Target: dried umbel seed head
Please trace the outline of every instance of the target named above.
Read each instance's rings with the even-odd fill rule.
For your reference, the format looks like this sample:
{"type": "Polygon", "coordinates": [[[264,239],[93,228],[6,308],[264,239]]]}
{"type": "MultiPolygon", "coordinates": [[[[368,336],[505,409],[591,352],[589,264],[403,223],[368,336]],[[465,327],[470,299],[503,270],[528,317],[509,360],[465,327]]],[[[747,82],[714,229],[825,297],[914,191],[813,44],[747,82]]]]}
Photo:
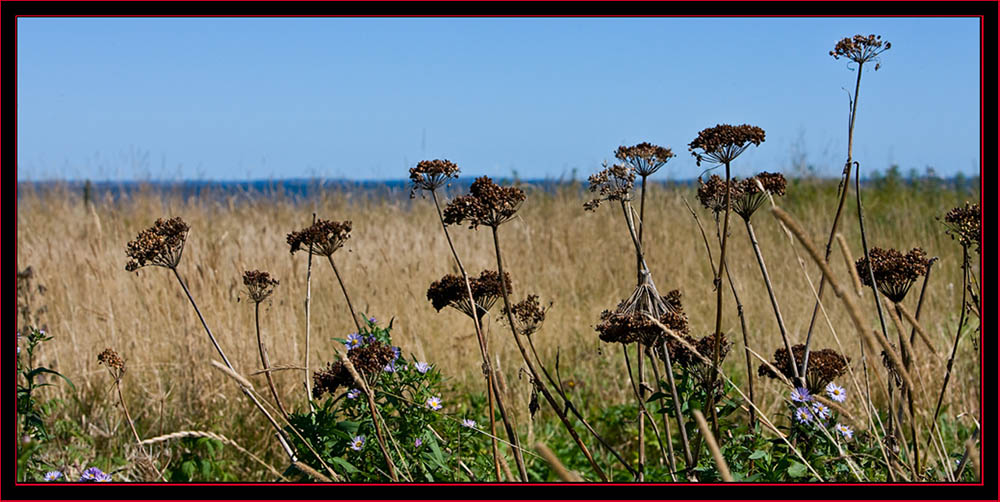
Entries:
{"type": "Polygon", "coordinates": [[[392,347],[384,343],[377,341],[373,341],[351,349],[349,350],[347,355],[357,370],[367,375],[371,375],[383,370],[385,366],[395,359],[395,352],[392,347]]]}
{"type": "MultiPolygon", "coordinates": [[[[473,317],[473,308],[469,301],[468,291],[464,279],[460,276],[449,274],[434,282],[428,290],[427,297],[432,303],[433,307],[438,311],[445,307],[450,306],[464,313],[469,317],[473,317]]],[[[494,305],[496,301],[502,294],[498,273],[490,270],[483,270],[478,278],[470,276],[469,283],[476,306],[475,314],[481,319],[494,305]]],[[[504,283],[509,293],[512,289],[509,273],[504,273],[504,283]]]]}
{"type": "Polygon", "coordinates": [[[264,272],[257,270],[245,271],[243,275],[243,282],[251,299],[258,304],[262,302],[273,293],[274,287],[278,285],[279,281],[272,278],[268,272],[264,272]]]}
{"type": "Polygon", "coordinates": [[[153,226],[140,232],[135,240],[128,242],[126,246],[126,255],[130,258],[125,267],[127,271],[131,272],[148,265],[174,269],[179,264],[188,232],[190,228],[179,216],[169,219],[157,219],[153,226]]]}
{"type": "Polygon", "coordinates": [[[326,393],[334,394],[339,387],[344,386],[349,386],[353,380],[342,361],[338,361],[333,363],[328,363],[325,369],[314,372],[313,377],[313,398],[318,399],[326,393]]]}
{"type": "MultiPolygon", "coordinates": [[[[831,349],[816,350],[810,351],[808,368],[806,377],[807,389],[812,393],[819,393],[826,385],[846,372],[850,358],[844,356],[831,349]]],[[[781,372],[785,377],[794,382],[794,377],[796,370],[792,368],[787,349],[783,347],[776,350],[771,364],[781,372]]],[[[800,344],[792,347],[796,368],[800,368],[805,354],[805,345],[800,344]]],[[[778,377],[767,364],[762,364],[758,370],[758,375],[776,379],[778,377]]]]}
{"type": "Polygon", "coordinates": [[[733,210],[744,219],[749,221],[753,214],[767,201],[769,196],[784,196],[786,188],[786,180],[782,174],[776,173],[761,172],[755,176],[735,183],[738,194],[732,205],[733,210]]]}
{"type": "Polygon", "coordinates": [[[470,229],[474,229],[481,225],[495,228],[513,218],[526,197],[523,191],[516,187],[503,187],[495,183],[488,177],[484,176],[476,179],[470,187],[470,195],[456,197],[445,209],[443,213],[445,225],[457,224],[467,221],[470,225],[470,229]]]}
{"type": "MultiPolygon", "coordinates": [[[[725,198],[727,185],[724,179],[717,175],[711,175],[706,183],[700,176],[698,180],[699,186],[697,193],[698,199],[705,208],[711,210],[716,216],[726,209],[725,198]]],[[[741,195],[740,188],[735,182],[731,180],[728,185],[731,204],[735,204],[735,202],[741,195]]]]}
{"type": "Polygon", "coordinates": [[[871,275],[869,273],[869,261],[864,257],[856,261],[856,270],[862,282],[867,286],[871,286],[871,276],[873,274],[877,288],[893,302],[898,303],[902,301],[918,276],[926,274],[930,264],[925,252],[920,248],[915,248],[905,255],[894,249],[883,249],[875,247],[870,250],[869,255],[871,259],[871,275]]]}
{"type": "Polygon", "coordinates": [[[450,179],[458,177],[459,169],[457,165],[447,160],[436,159],[420,161],[415,168],[409,169],[409,176],[413,186],[411,190],[411,199],[414,194],[414,190],[422,190],[433,191],[445,184],[450,179]]]}
{"type": "MultiPolygon", "coordinates": [[[[552,303],[550,302],[549,306],[543,309],[539,304],[537,295],[529,295],[525,300],[512,306],[511,313],[517,324],[517,329],[518,333],[527,336],[534,334],[540,327],[545,318],[546,311],[551,307],[552,303]]],[[[504,314],[508,310],[504,307],[504,314]]]]}
{"type": "Polygon", "coordinates": [[[951,238],[959,241],[961,245],[970,248],[975,244],[975,250],[977,254],[981,253],[981,212],[980,205],[966,202],[964,207],[958,207],[954,208],[947,213],[944,218],[944,223],[947,228],[946,232],[951,238]]]}
{"type": "MultiPolygon", "coordinates": [[[[882,41],[881,36],[872,34],[866,36],[858,34],[852,37],[842,38],[828,54],[839,60],[841,56],[860,64],[877,59],[881,53],[891,48],[891,43],[887,41],[882,41]]],[[[877,63],[875,69],[879,69],[880,65],[877,63]]]]}
{"type": "Polygon", "coordinates": [[[722,164],[730,162],[736,158],[752,144],[758,146],[765,140],[765,131],[759,127],[745,124],[737,126],[721,124],[714,127],[700,131],[697,138],[689,144],[689,150],[696,159],[696,163],[700,166],[701,162],[705,160],[718,164],[722,164]]]}
{"type": "Polygon", "coordinates": [[[647,142],[644,142],[630,147],[624,146],[620,146],[615,153],[616,158],[629,164],[636,172],[640,176],[647,177],[653,174],[675,156],[671,149],[651,144],[647,142]]]}
{"type": "Polygon", "coordinates": [[[125,363],[124,361],[117,352],[110,348],[107,348],[98,355],[99,364],[104,364],[109,368],[119,372],[124,371],[125,363]]]}
{"type": "MultiPolygon", "coordinates": [[[[599,332],[599,337],[603,342],[630,344],[638,341],[649,346],[658,347],[662,340],[666,339],[669,346],[671,338],[664,333],[661,328],[652,322],[645,309],[636,308],[628,299],[619,304],[615,311],[604,310],[601,315],[601,322],[594,328],[599,332]]],[[[689,330],[687,318],[680,310],[668,306],[661,310],[657,320],[664,326],[680,335],[687,334],[689,330]]]]}
{"type": "Polygon", "coordinates": [[[350,235],[352,227],[351,221],[340,222],[317,219],[316,223],[300,231],[295,231],[288,234],[286,240],[290,247],[290,251],[293,255],[296,251],[303,250],[308,251],[311,245],[312,254],[322,256],[330,256],[338,249],[342,247],[350,235]]]}
{"type": "Polygon", "coordinates": [[[589,190],[593,193],[598,193],[598,197],[584,204],[586,210],[595,210],[604,201],[626,201],[631,200],[631,193],[636,175],[636,169],[618,163],[610,167],[603,163],[604,169],[589,177],[589,190]]]}

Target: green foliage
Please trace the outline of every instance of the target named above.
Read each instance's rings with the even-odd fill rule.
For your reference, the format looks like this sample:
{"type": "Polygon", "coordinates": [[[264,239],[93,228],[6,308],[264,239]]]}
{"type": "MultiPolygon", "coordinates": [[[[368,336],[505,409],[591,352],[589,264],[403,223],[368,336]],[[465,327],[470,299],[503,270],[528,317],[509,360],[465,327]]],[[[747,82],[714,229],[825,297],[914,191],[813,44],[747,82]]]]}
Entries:
{"type": "Polygon", "coordinates": [[[212,438],[202,437],[198,438],[189,437],[181,439],[180,446],[184,449],[179,461],[172,463],[165,475],[170,482],[231,482],[239,480],[232,471],[232,461],[220,460],[220,454],[224,446],[221,441],[212,438]]]}

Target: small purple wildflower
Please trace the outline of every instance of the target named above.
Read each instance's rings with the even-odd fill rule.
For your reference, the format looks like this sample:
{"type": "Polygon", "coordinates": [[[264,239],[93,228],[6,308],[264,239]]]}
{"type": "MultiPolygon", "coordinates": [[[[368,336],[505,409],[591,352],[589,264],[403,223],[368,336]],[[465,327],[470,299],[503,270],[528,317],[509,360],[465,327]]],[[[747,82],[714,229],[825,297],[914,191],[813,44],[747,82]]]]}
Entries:
{"type": "Polygon", "coordinates": [[[812,400],[812,397],[807,389],[799,387],[792,391],[791,396],[791,400],[795,402],[808,402],[812,400]]]}
{"type": "Polygon", "coordinates": [[[349,399],[356,399],[360,394],[360,390],[355,388],[349,391],[345,396],[349,399]]]}
{"type": "Polygon", "coordinates": [[[363,342],[362,336],[356,333],[352,333],[348,335],[347,340],[346,346],[348,350],[360,347],[363,342]]]}
{"type": "Polygon", "coordinates": [[[46,481],[54,481],[61,478],[63,476],[61,472],[59,471],[50,471],[45,474],[43,479],[46,481]]]}
{"type": "Polygon", "coordinates": [[[401,355],[401,351],[400,347],[393,346],[391,348],[394,354],[393,361],[398,360],[401,355]]]}
{"type": "Polygon", "coordinates": [[[422,444],[422,439],[420,438],[416,438],[414,444],[416,448],[419,448],[422,444]]]}
{"type": "Polygon", "coordinates": [[[476,424],[475,420],[467,419],[467,418],[462,420],[462,424],[464,427],[471,428],[475,428],[476,424]]]}
{"type": "Polygon", "coordinates": [[[839,423],[835,425],[834,429],[839,433],[846,439],[850,440],[853,436],[853,430],[848,426],[839,423]]]}
{"type": "Polygon", "coordinates": [[[436,411],[442,409],[441,398],[439,397],[430,397],[426,402],[427,406],[431,409],[436,411]]]}
{"type": "Polygon", "coordinates": [[[827,394],[833,401],[840,402],[844,402],[846,399],[846,390],[832,382],[831,382],[826,386],[825,390],[827,394]]]}
{"type": "Polygon", "coordinates": [[[83,472],[79,481],[80,482],[99,482],[110,481],[110,476],[107,475],[97,467],[90,467],[83,472]],[[106,477],[108,479],[103,479],[106,477]]]}
{"type": "Polygon", "coordinates": [[[422,362],[420,362],[416,363],[415,368],[422,374],[424,374],[428,372],[431,367],[429,363],[420,361],[422,362]]]}
{"type": "Polygon", "coordinates": [[[102,473],[102,474],[97,476],[95,480],[95,482],[101,483],[110,482],[112,481],[112,478],[110,474],[102,473]]]}
{"type": "Polygon", "coordinates": [[[796,409],[795,413],[795,417],[798,422],[803,424],[808,423],[812,420],[813,416],[807,407],[802,406],[796,409]]]}
{"type": "Polygon", "coordinates": [[[357,436],[352,439],[351,445],[351,449],[357,451],[361,450],[365,442],[364,436],[357,436]]]}
{"type": "Polygon", "coordinates": [[[822,420],[828,418],[831,412],[829,407],[826,406],[819,402],[815,402],[812,406],[812,411],[816,417],[822,420]]]}
{"type": "Polygon", "coordinates": [[[374,317],[370,317],[368,320],[370,323],[375,324],[377,321],[378,320],[374,317]]]}

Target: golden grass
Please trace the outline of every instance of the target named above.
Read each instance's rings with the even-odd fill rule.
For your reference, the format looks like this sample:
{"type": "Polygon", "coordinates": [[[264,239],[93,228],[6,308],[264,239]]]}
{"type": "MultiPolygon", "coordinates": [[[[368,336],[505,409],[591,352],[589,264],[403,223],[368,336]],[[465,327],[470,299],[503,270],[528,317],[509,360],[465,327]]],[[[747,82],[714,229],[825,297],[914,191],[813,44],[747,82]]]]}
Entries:
{"type": "MultiPolygon", "coordinates": [[[[84,206],[78,193],[58,191],[43,195],[27,190],[17,202],[17,267],[32,266],[47,291],[38,303],[48,306],[43,318],[55,340],[43,346],[41,361],[69,377],[89,402],[80,411],[112,418],[114,402],[106,393],[108,381],[95,355],[111,346],[128,361],[127,392],[139,429],[149,437],[182,427],[265,431],[265,425],[233,383],[219,378],[206,362],[216,356],[186,298],[168,270],[149,267],[127,274],[124,244],[159,217],[180,216],[192,227],[179,269],[232,363],[242,375],[259,371],[252,304],[242,290],[242,271],[264,269],[282,282],[260,311],[264,343],[274,366],[302,366],[304,357],[306,256],[289,254],[285,234],[309,225],[314,210],[320,218],[353,221],[352,237],[335,257],[357,310],[386,323],[394,317],[393,342],[451,376],[455,392],[483,392],[478,349],[468,318],[450,308],[436,314],[425,294],[430,283],[455,269],[431,200],[379,200],[337,191],[306,202],[241,195],[200,199],[144,192],[115,204],[106,197],[94,206],[84,206]]],[[[567,188],[553,195],[528,189],[528,199],[515,220],[500,227],[505,265],[514,282],[513,302],[533,293],[554,304],[534,342],[550,368],[559,348],[562,378],[580,382],[590,397],[583,409],[631,402],[619,350],[601,345],[593,328],[602,310],[613,307],[633,290],[636,270],[633,249],[620,214],[609,210],[583,212],[586,194],[567,188]]],[[[923,247],[936,262],[921,317],[922,328],[939,355],[949,352],[961,296],[961,249],[932,217],[979,195],[944,191],[932,196],[903,190],[893,200],[864,193],[870,244],[882,247],[923,247]]],[[[646,196],[645,256],[660,291],[680,288],[693,335],[700,337],[714,329],[713,273],[700,234],[681,198],[697,204],[693,189],[652,186],[646,196]]],[[[767,209],[761,209],[753,219],[792,343],[803,343],[815,300],[788,238],[767,209]]],[[[783,345],[746,232],[738,224],[732,228],[727,259],[746,311],[750,348],[767,358],[783,345]]],[[[332,271],[323,259],[313,263],[311,364],[314,369],[335,358],[334,338],[356,331],[332,271]]],[[[796,218],[815,243],[825,242],[835,205],[834,186],[792,185],[778,204],[796,218]]],[[[495,307],[487,322],[492,349],[498,352],[519,424],[527,424],[528,382],[519,376],[520,356],[495,307]]],[[[950,416],[979,410],[979,355],[963,340],[946,400],[950,416]]],[[[838,348],[829,327],[835,328],[856,371],[862,368],[857,337],[842,303],[829,291],[823,302],[831,321],[818,317],[813,348],[838,348]]],[[[496,266],[490,231],[453,227],[455,245],[470,274],[496,266]]],[[[746,385],[739,321],[727,287],[722,328],[736,344],[724,366],[738,384],[746,385]]],[[[925,403],[935,399],[946,363],[918,344],[914,361],[927,384],[918,415],[929,415],[925,403]]],[[[275,383],[290,409],[302,410],[306,404],[302,370],[274,372],[275,383]]],[[[757,406],[771,414],[780,408],[784,391],[779,382],[757,379],[757,406]]],[[[840,230],[853,257],[862,255],[856,221],[846,217],[840,230]]],[[[278,450],[269,432],[237,439],[250,451],[278,450]]],[[[868,290],[858,299],[870,329],[879,325],[868,290]]],[[[844,285],[853,282],[844,260],[831,255],[830,266],[844,285]]],[[[697,207],[717,255],[712,215],[697,207]]],[[[919,280],[904,303],[908,312],[915,311],[919,280]]],[[[819,271],[811,261],[806,264],[813,287],[818,287],[819,271]]],[[[861,417],[861,399],[848,399],[847,409],[861,417]]],[[[446,409],[459,398],[444,396],[446,409]]],[[[261,384],[265,377],[258,373],[248,378],[261,384]]],[[[879,360],[868,365],[885,374],[879,360]]]]}

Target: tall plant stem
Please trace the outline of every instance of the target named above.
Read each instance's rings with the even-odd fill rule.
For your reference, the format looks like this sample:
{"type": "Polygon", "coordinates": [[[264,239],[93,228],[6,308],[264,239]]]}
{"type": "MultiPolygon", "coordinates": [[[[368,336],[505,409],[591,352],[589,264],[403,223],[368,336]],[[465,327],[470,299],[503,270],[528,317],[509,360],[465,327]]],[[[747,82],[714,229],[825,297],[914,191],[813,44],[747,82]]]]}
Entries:
{"type": "MultiPolygon", "coordinates": [[[[668,465],[670,470],[671,481],[676,482],[676,478],[675,474],[676,468],[675,456],[672,440],[672,433],[669,422],[668,413],[662,396],[660,400],[660,405],[663,410],[662,415],[662,419],[664,427],[664,440],[666,444],[668,465]]],[[[661,382],[658,366],[653,358],[652,352],[648,350],[646,355],[650,358],[650,364],[657,386],[657,390],[661,395],[665,395],[661,382]]]]}
{"type": "MultiPolygon", "coordinates": [[[[313,409],[309,360],[310,352],[311,312],[311,270],[313,245],[310,241],[307,259],[307,267],[305,308],[306,326],[304,366],[304,384],[306,392],[307,402],[310,403],[310,409],[313,409]]],[[[315,211],[312,215],[312,224],[315,225],[316,215],[315,211]]]]}
{"type": "MultiPolygon", "coordinates": [[[[726,268],[726,249],[728,238],[728,227],[731,207],[730,172],[730,162],[725,162],[726,176],[725,185],[726,189],[724,201],[725,208],[722,237],[721,237],[719,265],[714,282],[717,293],[715,331],[715,340],[713,352],[713,366],[708,389],[714,389],[718,374],[718,367],[720,358],[722,313],[723,299],[722,275],[726,268]]],[[[708,409],[711,414],[713,434],[721,441],[721,437],[718,430],[718,419],[715,407],[715,393],[711,392],[708,399],[708,409]]]]}
{"type": "MultiPolygon", "coordinates": [[[[640,208],[638,230],[638,239],[640,246],[643,241],[644,217],[645,196],[646,190],[646,176],[643,176],[641,185],[640,208]]],[[[637,285],[642,283],[642,259],[637,255],[637,285]]]]}
{"type": "MultiPolygon", "coordinates": [[[[832,244],[836,234],[843,208],[845,204],[850,184],[853,148],[853,139],[862,72],[863,68],[863,61],[858,66],[858,72],[854,97],[851,104],[851,110],[849,118],[848,145],[848,151],[842,178],[839,187],[839,200],[831,230],[825,250],[824,261],[828,263],[832,248],[832,244]]],[[[802,376],[807,374],[808,361],[812,334],[819,312],[826,281],[825,276],[821,276],[817,297],[806,336],[806,341],[801,371],[799,372],[802,376]]]]}
{"type": "MultiPolygon", "coordinates": [[[[491,428],[495,471],[498,482],[500,478],[500,458],[496,435],[496,423],[493,405],[495,399],[496,405],[500,412],[508,437],[513,445],[512,449],[522,481],[527,482],[528,478],[521,451],[519,439],[509,420],[499,387],[493,376],[494,372],[489,359],[488,343],[484,335],[479,317],[473,315],[473,322],[479,344],[487,386],[491,428]]],[[[431,191],[432,198],[453,257],[459,269],[465,283],[470,303],[474,314],[478,313],[472,293],[468,275],[458,255],[445,223],[435,189],[431,191]]]]}
{"type": "Polygon", "coordinates": [[[352,319],[356,326],[359,335],[362,331],[361,325],[357,317],[345,285],[336,266],[331,254],[326,256],[334,271],[341,288],[344,295],[350,311],[352,319]]]}
{"type": "MultiPolygon", "coordinates": [[[[138,434],[123,396],[120,383],[122,374],[116,375],[112,371],[112,375],[115,379],[115,384],[120,403],[130,428],[137,443],[141,451],[146,455],[150,462],[151,466],[155,467],[151,453],[144,448],[142,440],[138,434]]],[[[161,472],[156,472],[165,483],[167,480],[161,472]]]]}
{"type": "MultiPolygon", "coordinates": [[[[638,453],[639,471],[638,481],[644,481],[645,451],[645,412],[645,388],[643,385],[644,377],[643,356],[642,358],[643,346],[641,340],[638,344],[637,357],[638,357],[637,366],[639,384],[637,397],[640,410],[639,415],[639,426],[638,435],[639,451],[638,453]]],[[[646,176],[642,176],[640,203],[640,210],[638,230],[638,239],[641,247],[643,237],[644,219],[644,211],[646,187],[646,176]]],[[[637,286],[642,283],[642,261],[637,252],[637,286]]]]}
{"type": "MultiPolygon", "coordinates": [[[[667,456],[662,439],[656,427],[655,422],[645,405],[645,401],[639,398],[639,387],[644,384],[640,380],[638,385],[632,375],[630,358],[628,354],[627,345],[623,344],[623,352],[625,359],[626,367],[630,377],[630,381],[634,394],[639,401],[638,414],[649,418],[652,427],[660,450],[661,456],[667,456]]],[[[637,477],[639,481],[645,480],[643,476],[645,466],[644,457],[640,457],[639,468],[637,477]]],[[[637,351],[637,357],[642,361],[642,351],[637,351]]]]}
{"type": "MultiPolygon", "coordinates": [[[[918,480],[917,476],[920,471],[920,456],[919,447],[917,439],[918,431],[918,426],[916,418],[913,393],[915,389],[905,389],[901,393],[906,396],[909,413],[911,432],[910,430],[913,454],[912,463],[915,480],[918,480]]],[[[912,348],[912,343],[907,343],[901,321],[898,325],[898,332],[901,354],[905,369],[909,372],[911,372],[913,355],[911,352],[912,348]]],[[[902,319],[902,313],[899,304],[896,302],[895,307],[896,319],[902,319]]],[[[902,401],[899,406],[902,407],[902,401]]]]}
{"type": "Polygon", "coordinates": [[[665,338],[661,341],[662,356],[674,406],[674,412],[681,438],[685,460],[685,469],[691,476],[691,471],[695,466],[683,418],[679,395],[677,390],[673,373],[671,360],[665,338]]]}
{"type": "Polygon", "coordinates": [[[804,374],[801,374],[796,364],[794,364],[795,359],[781,312],[773,290],[772,282],[770,278],[752,225],[748,217],[744,221],[761,273],[767,289],[770,300],[778,325],[781,336],[789,355],[789,361],[791,361],[795,379],[804,387],[806,386],[804,374]]]}
{"type": "Polygon", "coordinates": [[[580,438],[564,412],[558,405],[547,388],[545,382],[541,379],[525,349],[523,343],[518,335],[506,283],[502,280],[504,273],[501,250],[499,243],[497,226],[491,226],[496,254],[502,296],[504,300],[505,310],[512,334],[518,348],[535,384],[560,419],[567,430],[590,463],[592,467],[601,479],[607,483],[608,479],[591,454],[589,450],[580,438]]]}
{"type": "Polygon", "coordinates": [[[966,319],[966,314],[967,290],[969,274],[969,258],[968,247],[963,245],[963,258],[962,267],[963,279],[961,311],[952,350],[947,365],[947,367],[941,390],[938,397],[926,445],[929,446],[936,428],[937,420],[953,367],[954,360],[956,355],[958,346],[965,323],[966,319]]]}
{"type": "MultiPolygon", "coordinates": [[[[257,399],[250,390],[240,384],[241,390],[252,402],[265,417],[276,431],[279,442],[292,463],[297,462],[297,459],[287,440],[282,429],[272,416],[257,399]]],[[[235,373],[235,370],[209,328],[205,320],[187,286],[180,276],[176,268],[172,267],[170,269],[174,274],[177,280],[186,294],[207,334],[228,369],[235,373]]]]}
{"type": "Polygon", "coordinates": [[[289,416],[282,403],[274,384],[268,356],[264,348],[261,335],[259,312],[259,302],[255,302],[255,323],[258,346],[261,362],[269,387],[278,409],[284,418],[288,420],[289,416]]]}

